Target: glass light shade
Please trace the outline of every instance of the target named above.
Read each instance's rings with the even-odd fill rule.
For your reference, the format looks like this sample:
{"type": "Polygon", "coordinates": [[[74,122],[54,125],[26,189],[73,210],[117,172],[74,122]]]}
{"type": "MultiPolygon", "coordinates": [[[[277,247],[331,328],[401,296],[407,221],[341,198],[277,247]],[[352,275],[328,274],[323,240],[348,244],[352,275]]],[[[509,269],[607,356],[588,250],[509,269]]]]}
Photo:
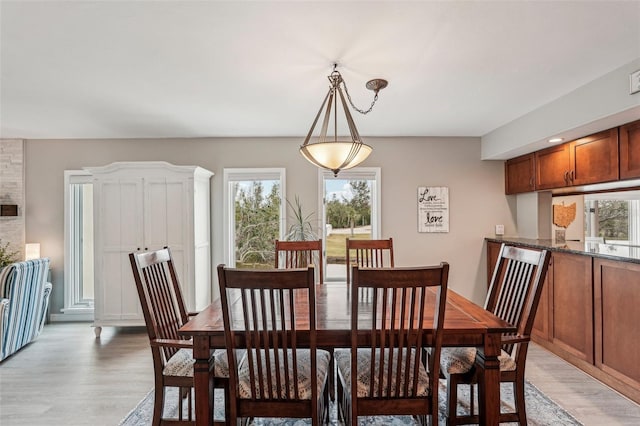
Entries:
{"type": "Polygon", "coordinates": [[[36,259],[40,258],[40,244],[38,243],[27,243],[25,246],[25,260],[29,260],[36,259]]]}
{"type": "Polygon", "coordinates": [[[335,142],[324,142],[312,143],[301,146],[300,151],[303,156],[309,161],[317,166],[327,169],[332,170],[337,177],[338,171],[355,167],[366,159],[373,150],[370,146],[360,142],[356,142],[337,141],[335,142]]]}

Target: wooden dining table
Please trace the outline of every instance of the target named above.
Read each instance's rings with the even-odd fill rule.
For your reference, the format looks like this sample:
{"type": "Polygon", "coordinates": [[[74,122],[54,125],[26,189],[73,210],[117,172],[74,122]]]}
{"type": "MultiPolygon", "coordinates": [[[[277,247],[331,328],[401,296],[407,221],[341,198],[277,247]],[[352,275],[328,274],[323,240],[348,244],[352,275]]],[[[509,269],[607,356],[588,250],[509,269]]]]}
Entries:
{"type": "MultiPolygon", "coordinates": [[[[501,334],[515,332],[515,327],[499,318],[452,290],[448,290],[445,316],[443,346],[469,346],[478,348],[476,364],[481,378],[479,382],[479,397],[480,425],[498,425],[500,410],[500,373],[498,356],[501,350],[501,334]]],[[[212,425],[214,408],[212,395],[213,389],[213,350],[226,348],[221,305],[218,299],[200,312],[179,330],[179,335],[193,338],[195,410],[196,425],[212,425]]],[[[329,349],[351,346],[351,293],[345,283],[328,283],[316,286],[316,315],[317,343],[318,347],[329,349]]],[[[365,307],[372,302],[364,295],[357,295],[365,307]]],[[[304,331],[304,324],[296,324],[298,331],[304,331]]],[[[431,321],[432,315],[425,314],[425,321],[431,321]]],[[[426,310],[429,314],[435,310],[430,306],[426,310]]],[[[425,336],[428,345],[431,336],[425,336]]],[[[435,297],[428,299],[435,304],[435,297]]]]}

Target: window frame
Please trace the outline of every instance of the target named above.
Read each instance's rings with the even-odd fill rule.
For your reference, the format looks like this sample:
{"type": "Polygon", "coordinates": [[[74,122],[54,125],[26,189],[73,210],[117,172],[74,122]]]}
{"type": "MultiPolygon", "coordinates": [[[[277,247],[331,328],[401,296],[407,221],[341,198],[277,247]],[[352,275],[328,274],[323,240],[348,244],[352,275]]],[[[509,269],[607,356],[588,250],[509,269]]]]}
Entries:
{"type": "Polygon", "coordinates": [[[280,184],[280,214],[279,237],[281,240],[284,235],[286,220],[286,172],[285,168],[223,168],[223,216],[224,230],[223,234],[224,260],[225,264],[229,267],[235,267],[235,257],[233,254],[235,251],[235,217],[234,210],[235,206],[234,202],[230,202],[233,183],[240,181],[273,180],[279,180],[280,184]]]}
{"type": "Polygon", "coordinates": [[[89,320],[93,320],[94,306],[93,300],[80,299],[81,290],[79,286],[83,283],[74,272],[76,259],[72,254],[74,237],[74,231],[79,225],[80,216],[77,211],[74,198],[71,192],[72,185],[77,184],[93,184],[93,177],[88,171],[82,170],[64,170],[64,250],[65,254],[64,259],[64,306],[61,311],[65,316],[65,321],[70,314],[75,315],[75,320],[82,321],[89,320]]]}
{"type": "Polygon", "coordinates": [[[318,209],[321,213],[319,220],[318,227],[322,228],[321,235],[323,243],[323,268],[325,272],[325,282],[336,281],[341,281],[341,279],[336,280],[330,278],[327,272],[326,233],[326,217],[325,180],[365,180],[372,181],[371,194],[371,239],[378,239],[382,235],[381,220],[381,167],[357,167],[352,169],[342,170],[336,178],[331,170],[318,169],[318,209]]]}

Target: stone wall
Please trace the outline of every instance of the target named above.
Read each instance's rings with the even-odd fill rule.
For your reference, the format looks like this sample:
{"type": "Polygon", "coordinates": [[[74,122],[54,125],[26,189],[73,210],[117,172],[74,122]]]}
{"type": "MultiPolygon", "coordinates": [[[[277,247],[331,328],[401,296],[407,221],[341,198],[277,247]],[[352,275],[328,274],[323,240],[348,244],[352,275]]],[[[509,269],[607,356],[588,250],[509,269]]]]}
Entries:
{"type": "Polygon", "coordinates": [[[24,149],[24,140],[0,139],[0,204],[18,204],[18,217],[12,217],[0,216],[0,239],[3,246],[8,242],[10,244],[9,249],[18,252],[18,260],[24,259],[25,233],[25,190],[24,149]]]}

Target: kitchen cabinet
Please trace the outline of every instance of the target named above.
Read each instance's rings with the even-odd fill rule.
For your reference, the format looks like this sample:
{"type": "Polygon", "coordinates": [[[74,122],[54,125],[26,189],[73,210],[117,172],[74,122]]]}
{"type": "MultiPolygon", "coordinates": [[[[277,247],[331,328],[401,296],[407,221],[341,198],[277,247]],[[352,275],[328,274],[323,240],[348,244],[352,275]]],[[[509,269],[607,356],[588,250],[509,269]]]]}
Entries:
{"type": "Polygon", "coordinates": [[[570,173],[570,177],[571,185],[581,185],[618,180],[619,175],[618,168],[618,128],[608,130],[576,140],[570,143],[571,155],[571,161],[573,168],[570,173]]]}
{"type": "Polygon", "coordinates": [[[596,367],[635,389],[640,389],[640,340],[638,336],[638,324],[640,324],[640,311],[637,304],[640,299],[640,265],[636,264],[602,259],[594,259],[594,276],[595,359],[596,367]]]}
{"type": "Polygon", "coordinates": [[[536,313],[532,330],[532,338],[537,341],[542,340],[549,341],[550,337],[550,327],[551,323],[550,312],[550,294],[553,288],[553,254],[552,254],[543,286],[538,306],[536,313]]]}
{"type": "Polygon", "coordinates": [[[593,306],[592,257],[569,253],[555,252],[553,256],[553,283],[550,295],[550,340],[554,345],[576,357],[589,363],[593,363],[593,306]]]}
{"type": "Polygon", "coordinates": [[[86,168],[92,175],[94,191],[94,248],[95,260],[94,283],[94,325],[98,337],[102,326],[132,326],[145,325],[128,256],[131,252],[154,250],[167,246],[171,249],[187,309],[191,311],[203,308],[210,303],[211,260],[210,249],[210,179],[213,173],[197,166],[176,166],[163,162],[119,162],[107,166],[86,168]]]}
{"type": "Polygon", "coordinates": [[[614,128],[606,131],[597,133],[574,141],[544,149],[535,153],[535,186],[536,190],[559,188],[568,186],[583,185],[617,180],[619,176],[618,169],[618,129],[614,128]]]}
{"type": "Polygon", "coordinates": [[[619,145],[620,150],[619,155],[619,169],[620,179],[640,178],[640,120],[624,125],[619,128],[619,145]]]}
{"type": "Polygon", "coordinates": [[[505,194],[513,194],[530,192],[536,189],[534,184],[535,180],[535,155],[533,153],[507,160],[505,163],[505,194]]]}
{"type": "Polygon", "coordinates": [[[535,160],[536,164],[535,173],[535,187],[537,190],[557,188],[569,185],[569,172],[571,168],[570,148],[568,144],[557,145],[535,152],[535,160]]]}

